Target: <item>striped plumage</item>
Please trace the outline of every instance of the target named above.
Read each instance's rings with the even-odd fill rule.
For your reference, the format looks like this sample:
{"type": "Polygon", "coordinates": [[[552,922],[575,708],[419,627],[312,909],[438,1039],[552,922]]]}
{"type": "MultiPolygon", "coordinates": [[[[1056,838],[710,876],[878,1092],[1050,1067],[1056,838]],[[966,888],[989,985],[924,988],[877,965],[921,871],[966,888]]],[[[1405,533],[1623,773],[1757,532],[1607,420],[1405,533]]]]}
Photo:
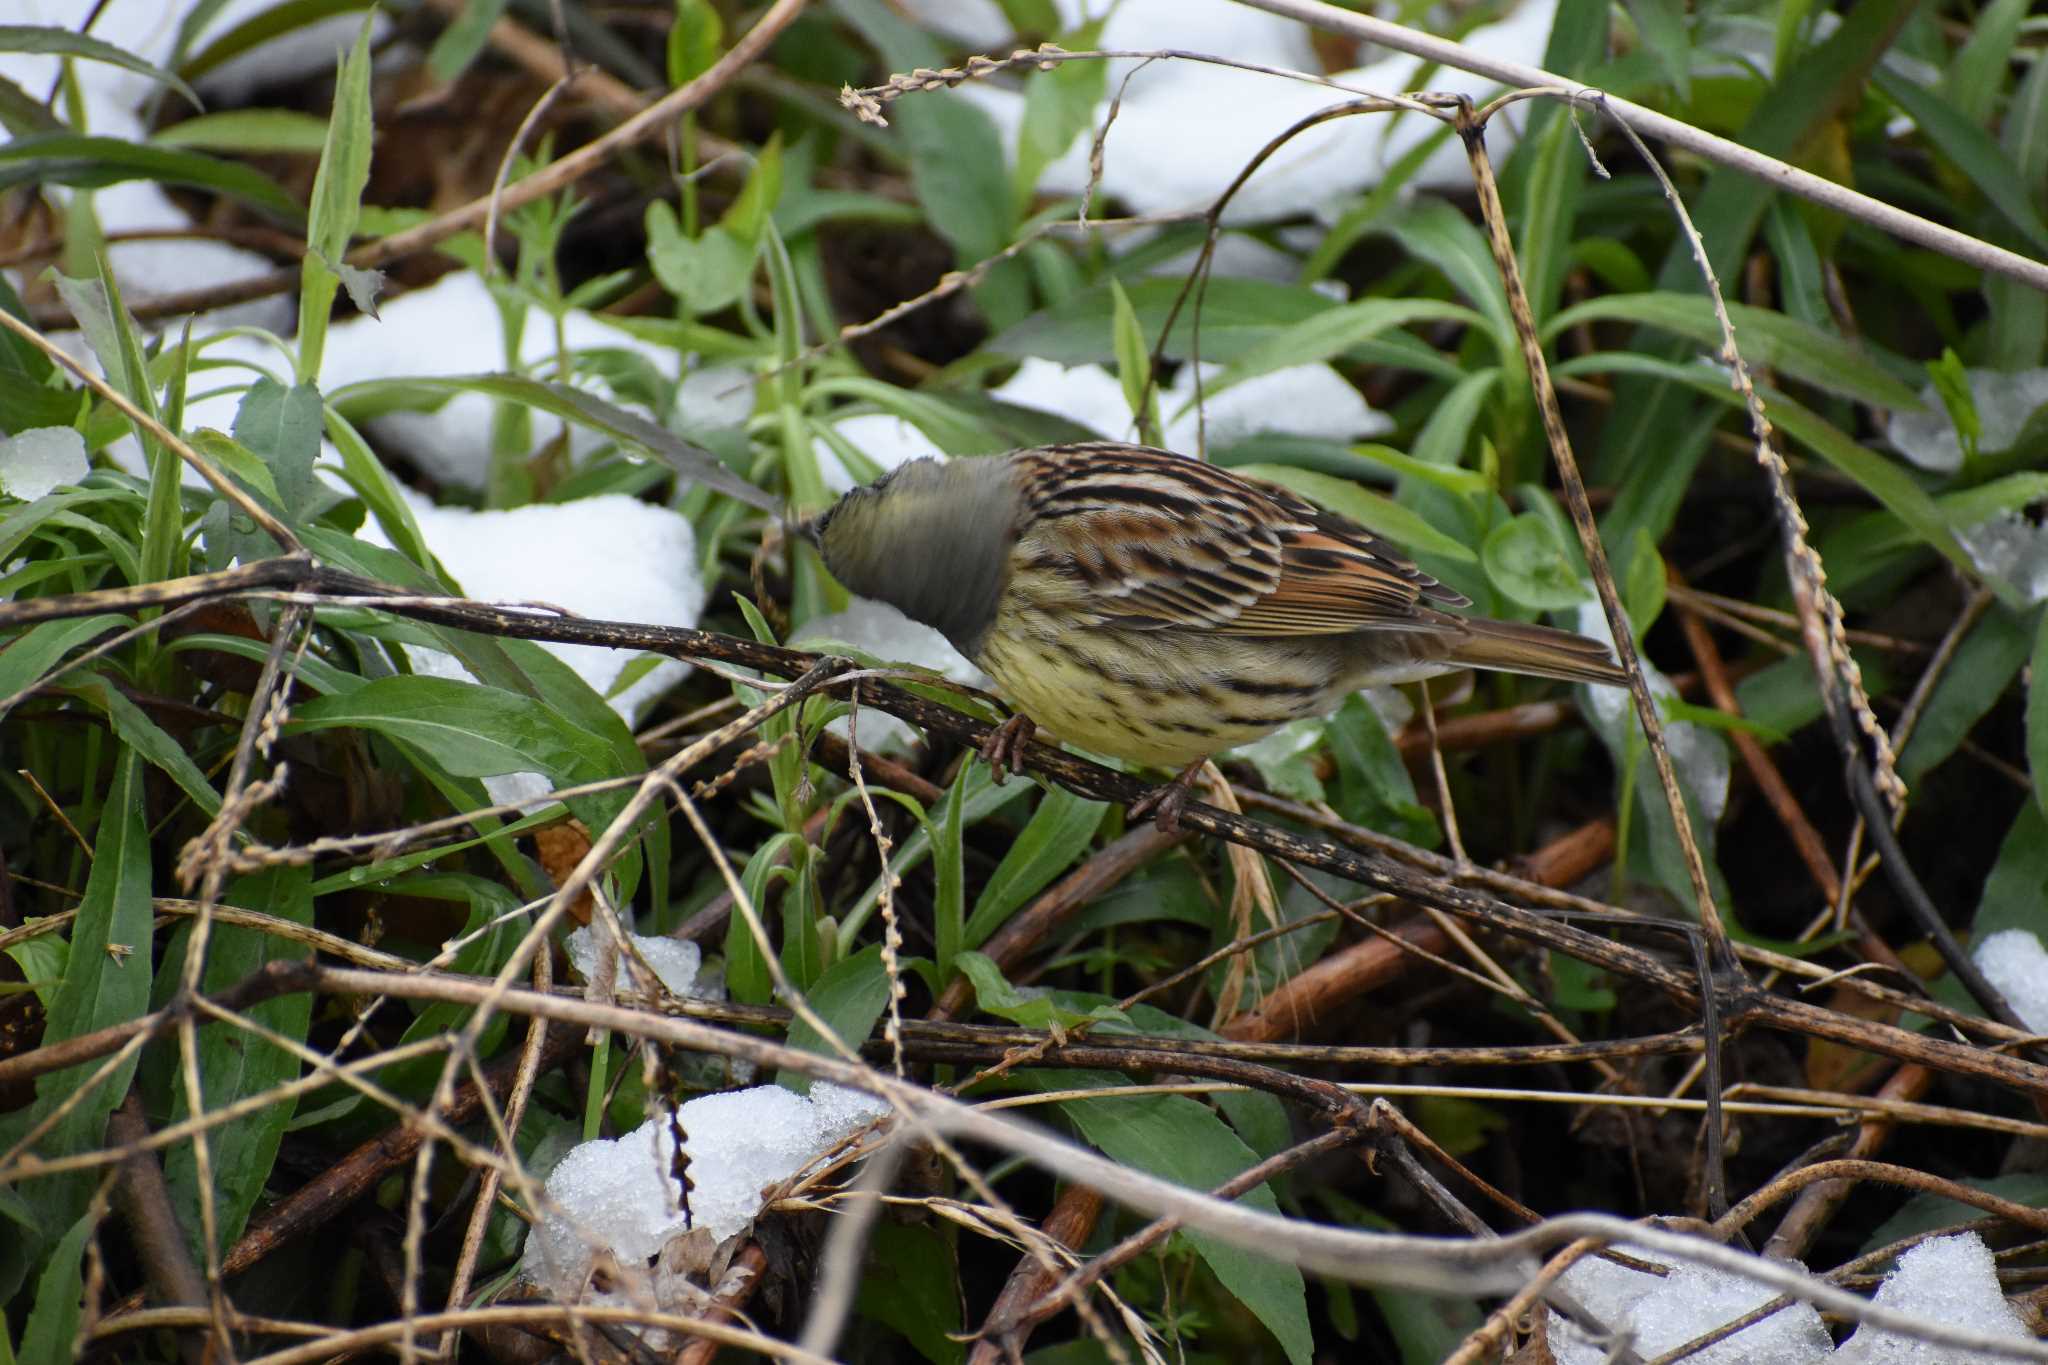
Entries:
{"type": "Polygon", "coordinates": [[[1021,714],[1082,747],[1143,764],[1182,768],[1297,719],[1327,713],[1358,687],[1475,666],[1611,685],[1623,680],[1604,645],[1568,632],[1454,614],[1469,602],[1363,528],[1277,487],[1160,450],[1103,441],[1041,448],[994,457],[911,462],[845,497],[810,528],[828,567],[850,591],[890,603],[943,633],[992,677],[1021,714]]]}

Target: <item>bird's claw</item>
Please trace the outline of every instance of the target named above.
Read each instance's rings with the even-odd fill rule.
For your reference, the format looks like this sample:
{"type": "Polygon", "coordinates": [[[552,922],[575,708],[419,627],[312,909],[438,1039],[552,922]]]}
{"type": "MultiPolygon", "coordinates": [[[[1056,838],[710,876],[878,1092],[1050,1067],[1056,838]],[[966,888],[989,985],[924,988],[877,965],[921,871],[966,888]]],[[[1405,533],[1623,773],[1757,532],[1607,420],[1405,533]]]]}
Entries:
{"type": "Polygon", "coordinates": [[[1150,818],[1162,834],[1171,837],[1181,833],[1181,818],[1189,799],[1194,779],[1202,765],[1199,760],[1170,781],[1159,785],[1127,807],[1127,821],[1136,823],[1150,818]]]}
{"type": "Polygon", "coordinates": [[[1031,741],[1036,725],[1028,716],[1016,714],[1011,716],[986,737],[979,748],[980,756],[991,766],[994,784],[1002,785],[1011,771],[1021,771],[1024,746],[1031,741]]]}

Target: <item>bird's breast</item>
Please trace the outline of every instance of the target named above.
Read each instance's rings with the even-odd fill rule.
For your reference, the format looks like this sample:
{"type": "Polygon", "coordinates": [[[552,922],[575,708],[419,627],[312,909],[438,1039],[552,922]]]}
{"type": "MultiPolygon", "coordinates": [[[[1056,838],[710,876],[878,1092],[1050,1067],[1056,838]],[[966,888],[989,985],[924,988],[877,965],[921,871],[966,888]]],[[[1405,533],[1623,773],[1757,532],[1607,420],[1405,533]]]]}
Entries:
{"type": "Polygon", "coordinates": [[[1130,762],[1175,769],[1264,735],[1294,720],[1325,714],[1342,701],[1344,664],[1341,652],[1317,641],[1274,641],[1179,630],[1141,631],[1078,623],[1070,613],[1029,607],[1008,595],[976,659],[1015,707],[1066,742],[1130,762]]]}

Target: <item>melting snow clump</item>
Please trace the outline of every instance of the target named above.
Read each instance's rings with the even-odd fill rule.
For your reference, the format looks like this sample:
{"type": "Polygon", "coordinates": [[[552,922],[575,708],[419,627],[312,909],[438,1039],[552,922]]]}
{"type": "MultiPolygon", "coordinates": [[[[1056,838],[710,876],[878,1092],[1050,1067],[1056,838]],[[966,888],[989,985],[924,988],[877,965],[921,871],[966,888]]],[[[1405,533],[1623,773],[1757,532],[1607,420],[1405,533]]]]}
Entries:
{"type": "Polygon", "coordinates": [[[0,435],[0,493],[26,501],[34,501],[61,485],[78,483],[86,477],[89,465],[82,434],[68,427],[31,428],[11,437],[0,435]]]}
{"type": "MultiPolygon", "coordinates": [[[[1657,1277],[1589,1257],[1577,1263],[1561,1283],[1593,1317],[1630,1336],[1635,1350],[1644,1359],[1663,1354],[1745,1314],[1777,1296],[1777,1291],[1756,1281],[1684,1263],[1672,1263],[1669,1275],[1657,1277]]],[[[1777,1365],[1800,1365],[1829,1359],[1833,1346],[1818,1313],[1810,1304],[1796,1303],[1687,1358],[1705,1365],[1740,1365],[1765,1360],[1777,1365]]],[[[1553,1311],[1549,1326],[1549,1345],[1559,1365],[1602,1365],[1609,1352],[1553,1311]]]]}
{"type": "MultiPolygon", "coordinates": [[[[2001,1293],[1991,1252],[1977,1233],[1970,1232],[1929,1240],[1905,1252],[1873,1298],[1877,1305],[2015,1341],[2029,1340],[2029,1333],[2001,1293]]],[[[1909,1336],[1863,1327],[1846,1341],[1834,1359],[1853,1365],[1967,1365],[2009,1358],[1924,1342],[1909,1336]]]]}
{"type": "Polygon", "coordinates": [[[1978,966],[2031,1030],[2048,1031],[2048,952],[2037,935],[2025,929],[2008,929],[1990,935],[1977,945],[1974,956],[1978,966]]]}
{"type": "Polygon", "coordinates": [[[609,1250],[624,1271],[642,1267],[671,1240],[695,1229],[719,1242],[746,1229],[761,1209],[763,1188],[780,1184],[854,1131],[889,1111],[886,1102],[861,1092],[818,1081],[809,1097],[772,1085],[704,1096],[683,1105],[676,1116],[686,1137],[691,1218],[686,1219],[680,1204],[681,1190],[669,1171],[676,1147],[668,1117],[656,1117],[622,1138],[584,1143],[571,1150],[545,1182],[549,1202],[528,1238],[526,1268],[533,1279],[563,1301],[579,1300],[596,1258],[595,1248],[609,1250]]]}

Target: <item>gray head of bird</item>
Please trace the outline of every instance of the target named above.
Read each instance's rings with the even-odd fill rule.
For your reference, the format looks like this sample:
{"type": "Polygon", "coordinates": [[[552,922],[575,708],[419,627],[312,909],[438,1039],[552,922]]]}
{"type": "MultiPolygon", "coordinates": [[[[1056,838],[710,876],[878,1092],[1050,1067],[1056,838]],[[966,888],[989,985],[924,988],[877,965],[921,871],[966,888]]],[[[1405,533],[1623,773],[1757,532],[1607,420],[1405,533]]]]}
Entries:
{"type": "Polygon", "coordinates": [[[991,626],[1005,582],[1022,501],[1007,459],[978,456],[945,462],[929,457],[907,462],[868,485],[851,490],[805,528],[834,577],[852,593],[890,604],[914,620],[939,630],[963,655],[974,659],[991,626]]]}

